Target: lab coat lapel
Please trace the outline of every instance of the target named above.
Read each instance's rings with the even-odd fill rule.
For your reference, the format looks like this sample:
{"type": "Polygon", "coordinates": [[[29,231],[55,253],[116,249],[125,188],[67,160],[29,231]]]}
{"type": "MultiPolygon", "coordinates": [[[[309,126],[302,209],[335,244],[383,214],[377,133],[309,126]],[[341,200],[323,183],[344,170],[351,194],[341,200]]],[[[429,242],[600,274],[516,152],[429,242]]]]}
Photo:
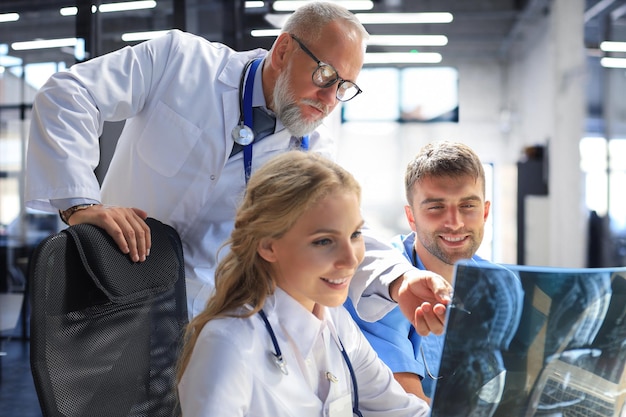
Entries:
{"type": "Polygon", "coordinates": [[[238,53],[234,54],[229,58],[218,76],[218,80],[228,87],[224,89],[222,96],[224,123],[224,132],[225,148],[227,151],[225,154],[224,164],[228,160],[233,144],[231,133],[233,128],[238,124],[240,115],[240,97],[239,86],[243,69],[248,61],[252,59],[265,57],[266,53],[263,49],[256,49],[243,53],[238,53]]]}

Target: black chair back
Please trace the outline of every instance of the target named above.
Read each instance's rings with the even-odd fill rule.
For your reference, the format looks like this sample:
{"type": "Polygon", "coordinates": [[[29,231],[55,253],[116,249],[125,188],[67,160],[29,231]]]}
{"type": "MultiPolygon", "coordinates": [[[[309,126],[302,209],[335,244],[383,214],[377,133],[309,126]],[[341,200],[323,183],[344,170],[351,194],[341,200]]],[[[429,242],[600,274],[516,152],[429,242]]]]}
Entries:
{"type": "Polygon", "coordinates": [[[171,417],[179,414],[175,385],[176,362],[187,317],[183,253],[179,236],[173,228],[148,217],[152,240],[151,252],[145,262],[133,263],[128,256],[122,253],[109,235],[100,228],[90,225],[75,225],[45,239],[36,249],[30,261],[29,276],[31,288],[31,367],[37,393],[44,416],[89,417],[125,417],[130,416],[171,417]]]}

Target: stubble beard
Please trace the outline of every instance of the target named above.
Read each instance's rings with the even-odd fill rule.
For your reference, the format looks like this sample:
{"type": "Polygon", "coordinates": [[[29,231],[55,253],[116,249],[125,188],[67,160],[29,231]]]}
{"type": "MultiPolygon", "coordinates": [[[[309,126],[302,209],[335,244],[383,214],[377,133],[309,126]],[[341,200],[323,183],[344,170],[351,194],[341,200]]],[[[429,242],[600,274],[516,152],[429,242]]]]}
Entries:
{"type": "Polygon", "coordinates": [[[465,259],[470,259],[474,256],[480,245],[479,241],[477,241],[474,235],[469,235],[468,238],[470,242],[469,246],[461,252],[457,251],[450,253],[443,249],[439,242],[437,234],[433,234],[431,237],[419,236],[418,237],[420,241],[426,250],[441,261],[449,265],[454,265],[458,260],[465,259]]]}

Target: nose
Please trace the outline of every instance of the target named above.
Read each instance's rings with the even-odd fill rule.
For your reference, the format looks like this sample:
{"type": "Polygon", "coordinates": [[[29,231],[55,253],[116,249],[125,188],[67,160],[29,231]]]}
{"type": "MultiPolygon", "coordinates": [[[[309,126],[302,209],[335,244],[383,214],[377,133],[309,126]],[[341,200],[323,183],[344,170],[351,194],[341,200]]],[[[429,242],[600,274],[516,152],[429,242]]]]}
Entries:
{"type": "Polygon", "coordinates": [[[318,100],[328,106],[331,111],[336,105],[338,101],[336,97],[337,85],[336,83],[331,86],[326,88],[319,88],[318,93],[318,100]]]}
{"type": "Polygon", "coordinates": [[[450,229],[455,230],[462,228],[464,225],[461,214],[459,212],[456,207],[452,207],[448,210],[445,221],[445,226],[450,229]]]}
{"type": "Polygon", "coordinates": [[[364,253],[364,244],[362,240],[356,242],[352,241],[345,242],[340,246],[338,255],[336,263],[336,267],[340,269],[356,269],[363,259],[364,253]]]}

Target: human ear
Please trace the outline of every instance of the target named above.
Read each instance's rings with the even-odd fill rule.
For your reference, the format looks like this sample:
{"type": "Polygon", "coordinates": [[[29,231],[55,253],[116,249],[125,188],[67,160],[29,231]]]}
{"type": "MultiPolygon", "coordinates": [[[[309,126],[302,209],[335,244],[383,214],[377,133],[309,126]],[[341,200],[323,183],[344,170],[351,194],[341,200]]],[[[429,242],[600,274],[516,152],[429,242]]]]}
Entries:
{"type": "Polygon", "coordinates": [[[485,201],[484,206],[484,220],[486,223],[490,210],[490,201],[485,201]]]}
{"type": "Polygon", "coordinates": [[[409,205],[405,205],[404,207],[405,211],[405,215],[412,231],[416,231],[416,228],[415,221],[411,206],[409,205]]]}
{"type": "Polygon", "coordinates": [[[273,243],[274,243],[273,239],[269,238],[263,238],[259,243],[257,247],[257,253],[266,261],[271,263],[276,262],[276,255],[274,249],[273,243]]]}
{"type": "Polygon", "coordinates": [[[288,62],[289,58],[290,42],[291,39],[289,33],[282,33],[277,39],[272,49],[270,60],[271,65],[275,70],[280,71],[287,67],[288,62]]]}

